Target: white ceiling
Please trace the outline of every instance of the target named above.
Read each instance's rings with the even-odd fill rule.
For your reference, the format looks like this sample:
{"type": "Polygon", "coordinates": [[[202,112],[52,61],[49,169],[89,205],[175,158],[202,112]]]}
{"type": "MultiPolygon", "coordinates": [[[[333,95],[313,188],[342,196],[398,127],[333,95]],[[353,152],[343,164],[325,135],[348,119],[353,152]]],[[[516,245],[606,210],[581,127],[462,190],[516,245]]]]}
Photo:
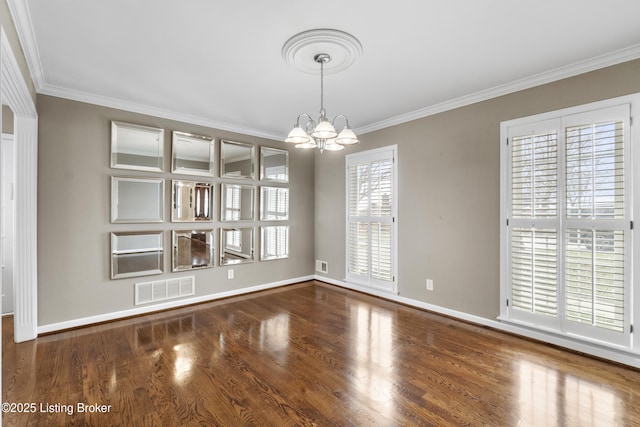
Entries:
{"type": "Polygon", "coordinates": [[[319,109],[319,77],[298,71],[283,60],[281,50],[287,39],[300,32],[317,28],[331,28],[348,32],[360,40],[364,53],[351,69],[325,77],[325,106],[330,117],[346,113],[355,131],[362,133],[498,95],[640,57],[640,0],[540,0],[532,1],[494,0],[395,0],[391,2],[358,0],[310,2],[301,0],[237,1],[205,0],[7,0],[12,10],[38,92],[276,139],[284,138],[301,111],[316,116],[319,109]]]}

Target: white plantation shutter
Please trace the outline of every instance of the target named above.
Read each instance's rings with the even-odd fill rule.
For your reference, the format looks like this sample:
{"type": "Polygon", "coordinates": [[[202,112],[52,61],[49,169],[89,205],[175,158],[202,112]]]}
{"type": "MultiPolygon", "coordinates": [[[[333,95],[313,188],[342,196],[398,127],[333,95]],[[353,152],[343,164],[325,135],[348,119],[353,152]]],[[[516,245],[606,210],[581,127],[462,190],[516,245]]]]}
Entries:
{"type": "Polygon", "coordinates": [[[534,313],[555,317],[557,313],[557,269],[558,259],[557,234],[556,230],[514,228],[512,232],[512,304],[514,308],[534,313]]]}
{"type": "MultiPolygon", "coordinates": [[[[574,219],[625,219],[624,190],[624,155],[623,120],[613,120],[597,123],[587,123],[566,128],[566,182],[567,218],[574,219]]],[[[574,122],[580,118],[573,118],[574,122]]],[[[583,119],[588,121],[588,116],[583,119]]]]}
{"type": "Polygon", "coordinates": [[[241,191],[240,187],[228,185],[226,186],[225,209],[226,215],[227,217],[223,220],[240,220],[241,191]]]}
{"type": "Polygon", "coordinates": [[[371,276],[372,278],[388,282],[392,282],[392,260],[391,239],[392,235],[390,223],[371,222],[371,276]]]}
{"type": "Polygon", "coordinates": [[[349,223],[349,248],[349,263],[348,272],[352,275],[356,275],[364,277],[368,277],[369,267],[369,223],[354,221],[349,223]]]}
{"type": "Polygon", "coordinates": [[[508,220],[507,243],[508,271],[506,312],[509,319],[525,322],[532,326],[550,328],[562,333],[569,333],[620,345],[631,345],[630,323],[631,291],[630,277],[631,263],[630,179],[629,104],[536,121],[522,122],[508,128],[508,173],[507,216],[508,220]]]}
{"type": "Polygon", "coordinates": [[[512,225],[510,237],[511,302],[512,318],[527,321],[536,318],[538,323],[548,326],[557,322],[559,285],[559,240],[558,233],[560,225],[558,207],[558,122],[554,120],[535,123],[512,129],[510,134],[511,218],[512,225]]]}
{"type": "Polygon", "coordinates": [[[347,257],[347,280],[360,284],[390,291],[396,291],[395,276],[395,240],[396,232],[395,213],[396,209],[395,196],[395,147],[353,154],[347,156],[347,257]]]}
{"type": "Polygon", "coordinates": [[[233,229],[231,230],[225,230],[222,232],[226,233],[225,240],[226,246],[231,249],[238,251],[242,250],[241,234],[240,230],[233,229]]]}
{"type": "Polygon", "coordinates": [[[289,226],[262,226],[262,239],[261,237],[262,246],[261,257],[264,259],[275,259],[288,258],[289,254],[289,226]]]}
{"type": "Polygon", "coordinates": [[[553,131],[536,134],[519,135],[513,138],[512,159],[512,214],[514,218],[557,218],[557,133],[553,131]]]}
{"type": "Polygon", "coordinates": [[[288,220],[289,204],[289,189],[282,187],[268,187],[265,186],[261,187],[260,210],[260,220],[288,220]]]}
{"type": "Polygon", "coordinates": [[[566,289],[565,308],[566,330],[580,334],[589,333],[590,328],[597,330],[593,335],[601,339],[623,344],[627,341],[624,333],[629,323],[629,307],[626,296],[630,295],[630,285],[626,267],[630,265],[630,244],[631,234],[627,194],[630,145],[628,131],[629,107],[625,106],[570,116],[565,121],[566,166],[565,237],[565,285],[566,289]]]}
{"type": "Polygon", "coordinates": [[[624,252],[624,231],[581,229],[568,229],[567,234],[566,282],[566,315],[568,320],[582,324],[590,325],[618,332],[624,332],[625,291],[624,268],[625,261],[624,252]]]}

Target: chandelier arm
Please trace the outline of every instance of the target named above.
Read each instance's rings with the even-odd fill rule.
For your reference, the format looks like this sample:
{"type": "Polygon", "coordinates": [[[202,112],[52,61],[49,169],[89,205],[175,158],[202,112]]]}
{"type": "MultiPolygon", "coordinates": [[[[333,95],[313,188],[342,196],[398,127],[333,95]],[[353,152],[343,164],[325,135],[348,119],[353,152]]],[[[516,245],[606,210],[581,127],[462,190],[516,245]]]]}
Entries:
{"type": "Polygon", "coordinates": [[[307,121],[313,122],[313,120],[311,116],[309,114],[305,113],[300,113],[302,114],[299,114],[296,121],[295,126],[298,127],[300,126],[300,118],[304,116],[309,120],[307,121]]]}
{"type": "Polygon", "coordinates": [[[348,128],[350,127],[348,119],[348,117],[342,114],[338,114],[340,115],[335,116],[332,121],[332,125],[336,126],[335,125],[335,121],[336,122],[338,118],[344,118],[344,119],[346,123],[346,127],[348,128]]]}

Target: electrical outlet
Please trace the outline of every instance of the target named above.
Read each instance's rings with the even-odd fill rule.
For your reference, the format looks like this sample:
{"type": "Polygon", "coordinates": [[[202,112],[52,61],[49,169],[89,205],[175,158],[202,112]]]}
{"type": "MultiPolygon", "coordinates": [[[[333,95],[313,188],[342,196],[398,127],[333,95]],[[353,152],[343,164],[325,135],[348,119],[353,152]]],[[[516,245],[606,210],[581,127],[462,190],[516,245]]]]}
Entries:
{"type": "Polygon", "coordinates": [[[228,271],[227,269],[227,278],[230,279],[234,279],[234,271],[233,269],[229,269],[228,271]]]}
{"type": "Polygon", "coordinates": [[[433,291],[433,280],[431,279],[426,279],[426,290],[431,291],[433,291]]]}

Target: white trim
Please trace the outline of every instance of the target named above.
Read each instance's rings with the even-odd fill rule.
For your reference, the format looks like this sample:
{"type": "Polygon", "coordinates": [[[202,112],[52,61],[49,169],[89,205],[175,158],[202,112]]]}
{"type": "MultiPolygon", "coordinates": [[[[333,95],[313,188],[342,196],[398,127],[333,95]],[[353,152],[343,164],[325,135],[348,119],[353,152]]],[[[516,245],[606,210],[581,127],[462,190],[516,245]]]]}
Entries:
{"type": "MultiPolygon", "coordinates": [[[[551,111],[501,122],[501,129],[503,124],[505,129],[512,127],[524,125],[528,123],[560,118],[558,116],[572,116],[575,114],[581,114],[586,112],[618,106],[622,104],[631,104],[632,108],[631,115],[633,116],[635,112],[633,109],[634,105],[637,109],[637,104],[640,103],[640,93],[631,94],[607,99],[574,106],[551,111]]],[[[633,126],[638,125],[635,122],[633,126]]]]}
{"type": "Polygon", "coordinates": [[[15,193],[15,235],[20,237],[15,239],[14,280],[14,339],[17,342],[27,341],[37,337],[37,291],[38,287],[37,236],[37,186],[38,132],[38,119],[15,115],[15,142],[16,170],[15,193]]]}
{"type": "Polygon", "coordinates": [[[505,323],[427,303],[417,300],[385,292],[376,291],[343,281],[334,280],[324,276],[315,275],[314,279],[348,289],[358,291],[395,302],[443,315],[459,320],[483,326],[489,327],[498,331],[510,333],[568,349],[634,367],[640,368],[640,352],[613,349],[593,343],[587,343],[579,339],[575,339],[535,330],[513,323],[505,323]]]}
{"type": "Polygon", "coordinates": [[[225,291],[207,295],[167,302],[159,304],[154,304],[132,309],[128,309],[115,312],[102,314],[60,322],[43,325],[38,326],[38,334],[44,334],[111,321],[181,307],[194,304],[206,302],[274,288],[306,281],[313,280],[315,276],[311,275],[260,285],[252,286],[240,289],[225,291]]]}
{"type": "MultiPolygon", "coordinates": [[[[613,117],[634,115],[633,108],[640,106],[640,93],[623,96],[501,122],[500,127],[500,148],[501,152],[500,179],[500,301],[500,319],[527,328],[553,328],[555,332],[550,333],[572,338],[582,332],[584,340],[609,340],[608,347],[624,346],[629,351],[635,353],[640,351],[639,340],[630,331],[630,325],[637,324],[640,312],[631,305],[639,306],[639,289],[633,278],[634,270],[640,268],[637,258],[638,238],[634,239],[628,221],[633,221],[633,207],[627,206],[624,220],[603,222],[598,219],[599,227],[611,229],[624,230],[626,246],[630,239],[636,250],[627,245],[625,251],[630,268],[625,267],[625,293],[629,299],[625,303],[624,333],[616,333],[567,321],[564,309],[564,284],[558,287],[558,317],[548,317],[525,313],[506,306],[510,291],[510,228],[529,222],[536,227],[548,220],[532,219],[519,220],[508,217],[510,206],[510,148],[505,142],[513,130],[517,129],[516,133],[529,128],[526,132],[549,130],[548,124],[557,121],[551,128],[558,129],[558,189],[564,189],[565,164],[564,155],[565,148],[564,136],[561,130],[577,117],[605,114],[612,110],[618,111],[613,117]],[[508,219],[509,227],[505,226],[508,219]]],[[[629,127],[628,120],[624,131],[630,136],[625,138],[625,189],[632,202],[638,204],[640,186],[633,184],[632,177],[638,175],[638,170],[629,165],[637,165],[639,152],[634,147],[640,138],[640,128],[636,125],[629,127]]],[[[570,225],[562,213],[564,201],[563,192],[559,190],[558,199],[559,213],[557,226],[552,226],[558,230],[558,247],[563,248],[564,231],[570,225]]],[[[559,248],[558,275],[558,283],[563,283],[564,265],[563,251],[559,248]]]]}
{"type": "Polygon", "coordinates": [[[504,323],[412,299],[386,292],[373,290],[319,275],[310,275],[282,281],[235,290],[160,304],[151,305],[140,308],[125,310],[45,325],[41,325],[38,329],[38,334],[44,334],[130,317],[210,301],[293,284],[310,280],[316,280],[338,286],[347,289],[361,292],[388,300],[450,317],[459,320],[487,327],[503,332],[511,333],[561,347],[631,366],[640,368],[640,353],[612,349],[548,333],[533,330],[516,324],[504,323]]]}
{"type": "Polygon", "coordinates": [[[219,130],[226,131],[279,141],[283,139],[283,134],[274,134],[262,131],[257,129],[235,124],[217,121],[207,118],[164,109],[89,93],[81,91],[59,87],[45,83],[43,86],[38,88],[38,93],[42,94],[100,106],[122,110],[130,112],[143,114],[155,117],[178,121],[185,123],[203,126],[219,130]]]}
{"type": "Polygon", "coordinates": [[[12,48],[3,27],[0,36],[0,58],[2,94],[2,104],[10,106],[15,116],[37,117],[37,112],[27,85],[24,80],[12,48]]]}
{"type": "Polygon", "coordinates": [[[213,128],[220,130],[238,133],[275,140],[281,140],[283,135],[277,135],[255,129],[233,124],[215,121],[205,117],[200,117],[126,101],[76,90],[65,88],[47,83],[44,72],[28,6],[26,0],[7,0],[10,12],[14,21],[20,42],[23,48],[28,67],[37,92],[41,94],[53,96],[80,102],[163,118],[213,128]]]}
{"type": "Polygon", "coordinates": [[[34,30],[32,25],[32,21],[26,0],[7,0],[7,4],[11,14],[17,32],[32,79],[37,91],[46,85],[44,78],[44,73],[37,44],[34,30]]]}
{"type": "Polygon", "coordinates": [[[13,111],[15,123],[14,133],[16,165],[15,186],[15,235],[20,237],[15,244],[14,269],[14,341],[20,342],[37,338],[37,206],[38,118],[36,109],[31,94],[23,77],[5,31],[1,27],[0,32],[0,88],[1,104],[9,106],[13,111]]]}
{"type": "Polygon", "coordinates": [[[551,70],[517,80],[508,83],[436,104],[363,126],[355,128],[354,132],[360,135],[433,115],[516,92],[600,69],[640,58],[640,43],[628,47],[551,70]]]}
{"type": "MultiPolygon", "coordinates": [[[[398,294],[398,186],[398,144],[391,145],[345,155],[345,237],[345,275],[351,283],[359,281],[361,285],[371,288],[398,294]],[[358,217],[358,221],[362,221],[370,226],[373,222],[378,222],[391,225],[391,262],[392,266],[391,271],[392,280],[390,284],[386,281],[371,277],[371,261],[370,259],[367,277],[352,273],[349,270],[351,252],[350,239],[350,225],[354,220],[349,211],[350,179],[350,166],[364,162],[371,162],[392,159],[391,206],[391,217],[385,217],[378,216],[358,217]]],[[[367,247],[371,252],[371,241],[367,247]]],[[[369,227],[369,237],[371,237],[371,231],[369,227]]]]}

